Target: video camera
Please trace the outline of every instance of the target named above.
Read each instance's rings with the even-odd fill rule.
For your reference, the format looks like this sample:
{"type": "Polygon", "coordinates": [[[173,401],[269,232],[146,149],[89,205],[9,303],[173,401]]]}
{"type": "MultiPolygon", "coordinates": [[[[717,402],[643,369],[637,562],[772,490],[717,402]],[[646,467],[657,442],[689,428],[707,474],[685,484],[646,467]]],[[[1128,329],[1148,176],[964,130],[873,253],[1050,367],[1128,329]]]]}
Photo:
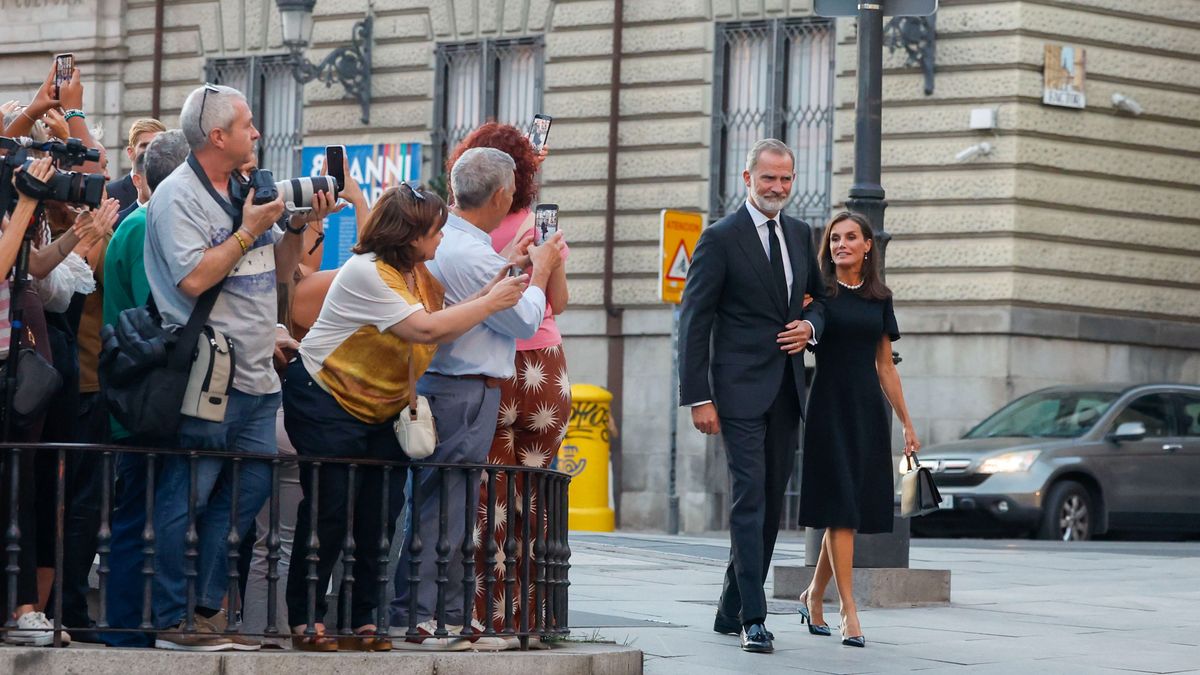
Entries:
{"type": "Polygon", "coordinates": [[[62,170],[89,162],[99,162],[101,153],[98,149],[86,147],[80,139],[71,138],[64,142],[56,141],[37,142],[27,138],[0,137],[0,148],[6,152],[0,159],[0,213],[11,213],[18,199],[17,190],[40,201],[55,201],[97,208],[103,199],[105,183],[104,175],[62,170]],[[34,160],[27,155],[30,150],[46,152],[52,157],[56,165],[54,174],[44,183],[33,178],[27,172],[34,160]],[[17,167],[24,167],[25,171],[16,174],[17,167]],[[17,176],[14,189],[13,175],[17,176]]]}
{"type": "Polygon", "coordinates": [[[260,205],[269,203],[282,195],[286,210],[290,213],[311,211],[313,205],[313,198],[316,192],[328,192],[335,200],[338,195],[338,187],[336,179],[331,176],[318,176],[294,178],[282,181],[275,181],[271,171],[264,169],[255,169],[246,180],[235,180],[235,193],[233,201],[237,204],[243,203],[251,188],[255,191],[253,204],[260,205]]]}

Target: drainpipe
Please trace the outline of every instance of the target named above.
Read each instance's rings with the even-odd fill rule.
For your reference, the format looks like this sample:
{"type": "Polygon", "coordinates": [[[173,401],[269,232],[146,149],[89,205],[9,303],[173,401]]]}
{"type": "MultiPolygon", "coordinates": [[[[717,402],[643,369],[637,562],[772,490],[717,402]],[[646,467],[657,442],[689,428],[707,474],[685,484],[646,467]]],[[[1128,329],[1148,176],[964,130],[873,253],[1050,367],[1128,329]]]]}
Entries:
{"type": "Polygon", "coordinates": [[[164,15],[164,8],[165,0],[155,0],[155,25],[152,95],[152,118],[159,119],[161,115],[161,96],[162,74],[164,15]]]}
{"type": "MultiPolygon", "coordinates": [[[[611,67],[607,178],[603,281],[603,301],[606,321],[607,361],[607,385],[613,395],[612,417],[619,431],[623,410],[624,349],[622,309],[616,306],[613,298],[617,173],[617,162],[620,101],[621,59],[623,32],[623,0],[614,0],[614,13],[611,67]]],[[[611,435],[611,454],[615,516],[619,525],[621,515],[622,469],[621,436],[619,432],[611,435]]]]}

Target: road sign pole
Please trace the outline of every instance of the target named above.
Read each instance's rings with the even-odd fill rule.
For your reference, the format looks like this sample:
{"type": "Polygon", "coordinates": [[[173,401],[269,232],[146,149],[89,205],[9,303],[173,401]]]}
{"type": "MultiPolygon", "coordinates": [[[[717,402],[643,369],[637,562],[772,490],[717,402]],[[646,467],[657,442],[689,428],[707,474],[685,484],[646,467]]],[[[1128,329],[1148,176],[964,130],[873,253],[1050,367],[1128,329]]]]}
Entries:
{"type": "Polygon", "coordinates": [[[668,461],[669,467],[668,499],[669,503],[667,529],[670,534],[678,534],[680,529],[679,495],[677,486],[679,393],[679,350],[678,343],[680,316],[680,305],[692,256],[704,226],[703,213],[668,210],[661,212],[659,283],[659,299],[674,306],[672,310],[670,396],[668,461]]]}
{"type": "Polygon", "coordinates": [[[671,335],[672,353],[671,396],[671,413],[669,417],[670,438],[669,443],[669,475],[668,496],[669,500],[668,521],[668,533],[674,535],[680,532],[680,521],[679,498],[677,487],[677,448],[679,405],[679,389],[676,384],[679,378],[679,351],[678,342],[680,318],[680,309],[677,304],[672,310],[672,331],[671,335]]]}

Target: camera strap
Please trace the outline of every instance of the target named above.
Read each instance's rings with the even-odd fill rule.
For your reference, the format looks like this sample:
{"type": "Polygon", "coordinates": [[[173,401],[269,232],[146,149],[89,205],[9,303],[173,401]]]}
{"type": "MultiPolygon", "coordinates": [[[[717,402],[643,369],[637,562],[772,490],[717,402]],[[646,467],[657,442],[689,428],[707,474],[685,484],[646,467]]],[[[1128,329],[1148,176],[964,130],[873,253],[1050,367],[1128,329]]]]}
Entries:
{"type": "MultiPolygon", "coordinates": [[[[187,323],[179,336],[176,346],[169,358],[169,366],[178,371],[187,371],[191,366],[195,354],[194,349],[224,284],[223,280],[200,295],[187,323]]],[[[187,162],[209,194],[222,209],[232,220],[231,233],[236,231],[241,227],[242,213],[214,189],[203,168],[193,154],[189,153],[187,162]]]]}

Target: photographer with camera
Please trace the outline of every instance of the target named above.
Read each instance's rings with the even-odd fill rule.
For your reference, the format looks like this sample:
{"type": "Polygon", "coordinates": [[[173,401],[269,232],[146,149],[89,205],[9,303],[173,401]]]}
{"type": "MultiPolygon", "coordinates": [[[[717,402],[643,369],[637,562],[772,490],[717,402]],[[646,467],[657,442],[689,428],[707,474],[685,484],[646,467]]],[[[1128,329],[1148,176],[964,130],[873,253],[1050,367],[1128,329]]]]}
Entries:
{"type": "MultiPolygon", "coordinates": [[[[8,359],[11,350],[30,349],[47,364],[52,359],[41,302],[35,291],[26,284],[20,293],[14,293],[10,278],[28,227],[32,224],[39,201],[23,192],[18,192],[17,202],[10,216],[3,217],[3,233],[0,237],[0,269],[4,270],[4,280],[0,282],[0,359],[8,359]],[[22,314],[24,329],[16,336],[20,343],[12,346],[12,325],[9,311],[22,314]]],[[[53,625],[41,611],[35,611],[39,601],[37,570],[37,515],[33,457],[26,452],[20,463],[17,513],[20,532],[17,581],[14,602],[16,627],[4,636],[6,642],[25,646],[46,646],[53,642],[53,625]]],[[[41,438],[42,420],[40,416],[19,425],[10,420],[11,440],[36,442],[41,438]]],[[[49,157],[33,161],[27,169],[18,167],[16,173],[28,170],[29,176],[40,181],[48,180],[55,170],[49,157]]],[[[12,485],[13,461],[4,461],[3,486],[12,485]]],[[[1,499],[0,504],[0,522],[9,522],[9,499],[1,499]]],[[[7,584],[0,584],[0,606],[8,606],[7,584]]],[[[69,636],[64,633],[64,642],[69,642],[69,636]]]]}
{"type": "MultiPolygon", "coordinates": [[[[320,192],[313,197],[311,212],[293,215],[285,229],[276,226],[285,206],[280,197],[264,203],[254,195],[267,187],[256,181],[240,207],[234,204],[238,191],[231,175],[253,155],[258,136],[246,98],[234,88],[206,84],[188,95],[179,120],[192,151],[186,162],[159,185],[148,206],[145,267],[153,298],[167,328],[184,326],[203,295],[212,304],[211,288],[217,295],[206,325],[232,343],[237,359],[224,409],[206,419],[184,415],[176,438],[180,447],[224,450],[271,456],[276,455],[275,420],[281,400],[279,379],[271,363],[276,339],[277,280],[290,278],[300,258],[304,227],[336,211],[334,197],[320,192]]],[[[162,630],[188,626],[184,556],[190,481],[197,485],[195,516],[200,537],[194,632],[160,636],[155,643],[158,648],[200,651],[260,648],[256,640],[216,636],[212,619],[221,609],[227,587],[226,550],[233,488],[226,461],[205,457],[196,463],[197,476],[190,477],[188,459],[174,455],[165,460],[156,493],[155,530],[157,545],[154,603],[155,625],[162,630]]],[[[242,462],[238,492],[237,537],[243,537],[270,493],[270,465],[265,462],[242,462]]]]}

